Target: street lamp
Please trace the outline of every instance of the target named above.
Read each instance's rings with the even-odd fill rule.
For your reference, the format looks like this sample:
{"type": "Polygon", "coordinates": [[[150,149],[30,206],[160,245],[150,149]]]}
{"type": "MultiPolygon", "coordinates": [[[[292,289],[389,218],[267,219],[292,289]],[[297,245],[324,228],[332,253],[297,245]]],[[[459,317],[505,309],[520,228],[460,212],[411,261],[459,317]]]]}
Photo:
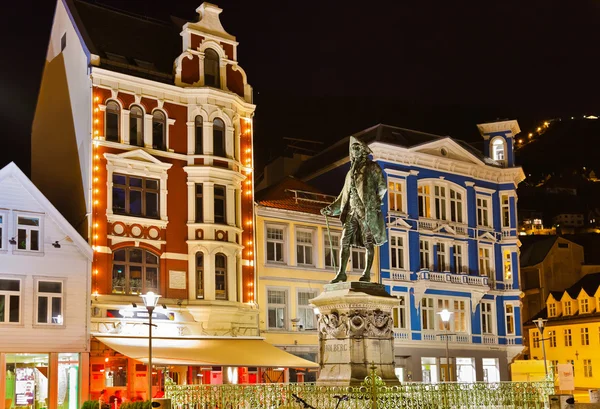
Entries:
{"type": "Polygon", "coordinates": [[[442,311],[438,313],[440,315],[441,319],[444,323],[445,330],[446,352],[446,382],[450,382],[450,375],[449,352],[449,347],[448,343],[449,333],[449,322],[452,312],[448,311],[447,309],[443,309],[442,311]]]}
{"type": "Polygon", "coordinates": [[[538,319],[533,321],[538,329],[539,329],[541,336],[542,347],[544,362],[545,373],[546,377],[548,377],[548,373],[546,357],[544,332],[545,324],[547,321],[547,319],[539,318],[538,319]]]}
{"type": "Polygon", "coordinates": [[[150,291],[145,294],[146,295],[141,295],[149,315],[149,345],[148,366],[147,370],[148,384],[148,400],[151,401],[152,399],[152,324],[152,319],[153,311],[157,305],[158,301],[161,296],[154,293],[155,292],[150,291]]]}

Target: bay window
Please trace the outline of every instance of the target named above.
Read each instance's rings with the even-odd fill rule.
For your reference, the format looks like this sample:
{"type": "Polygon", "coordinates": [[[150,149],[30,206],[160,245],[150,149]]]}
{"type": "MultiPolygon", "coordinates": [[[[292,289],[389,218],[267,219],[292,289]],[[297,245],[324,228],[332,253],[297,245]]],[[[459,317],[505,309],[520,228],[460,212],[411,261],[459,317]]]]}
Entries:
{"type": "Polygon", "coordinates": [[[420,183],[418,187],[419,212],[419,216],[423,217],[449,221],[457,223],[464,223],[465,218],[463,201],[465,197],[463,189],[450,182],[435,181],[425,181],[420,183]]]}

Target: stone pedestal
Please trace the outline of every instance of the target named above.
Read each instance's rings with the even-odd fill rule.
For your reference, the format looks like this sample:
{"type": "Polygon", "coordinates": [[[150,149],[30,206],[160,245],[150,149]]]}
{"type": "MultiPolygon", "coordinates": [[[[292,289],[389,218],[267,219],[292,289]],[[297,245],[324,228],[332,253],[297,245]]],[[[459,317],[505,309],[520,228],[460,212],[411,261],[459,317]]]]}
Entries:
{"type": "Polygon", "coordinates": [[[319,309],[318,323],[319,337],[319,360],[321,371],[317,383],[345,386],[361,384],[369,373],[371,366],[375,365],[377,374],[389,385],[398,385],[399,382],[395,374],[394,353],[393,319],[391,313],[393,307],[398,305],[398,300],[387,293],[383,285],[374,283],[347,282],[325,285],[325,291],[310,302],[319,309]]]}

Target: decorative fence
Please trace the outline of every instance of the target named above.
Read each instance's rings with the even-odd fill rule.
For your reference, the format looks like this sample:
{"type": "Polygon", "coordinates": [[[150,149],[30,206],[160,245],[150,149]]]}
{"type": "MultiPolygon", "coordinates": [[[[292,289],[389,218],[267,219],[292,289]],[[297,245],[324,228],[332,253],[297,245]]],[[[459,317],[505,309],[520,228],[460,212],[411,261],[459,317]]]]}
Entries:
{"type": "Polygon", "coordinates": [[[171,383],[165,383],[165,397],[170,398],[174,409],[284,409],[292,408],[325,409],[420,409],[446,408],[450,409],[467,408],[509,408],[542,409],[548,404],[548,397],[554,390],[552,381],[545,382],[445,383],[432,384],[422,383],[405,383],[399,386],[384,386],[380,380],[373,381],[368,376],[362,386],[350,387],[339,387],[304,383],[237,385],[175,385],[171,383]]]}

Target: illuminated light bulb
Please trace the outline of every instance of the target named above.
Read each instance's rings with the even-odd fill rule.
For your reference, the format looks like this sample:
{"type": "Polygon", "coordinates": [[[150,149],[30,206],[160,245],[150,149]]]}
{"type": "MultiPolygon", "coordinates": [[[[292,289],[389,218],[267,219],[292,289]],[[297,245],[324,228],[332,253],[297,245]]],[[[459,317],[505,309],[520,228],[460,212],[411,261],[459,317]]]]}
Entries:
{"type": "Polygon", "coordinates": [[[98,270],[96,268],[94,271],[94,274],[98,274],[98,270]]]}
{"type": "Polygon", "coordinates": [[[249,180],[245,182],[246,185],[250,185],[251,183],[249,180]]]}
{"type": "Polygon", "coordinates": [[[252,287],[253,286],[253,282],[249,282],[248,285],[248,286],[252,287]]]}
{"type": "Polygon", "coordinates": [[[98,141],[94,141],[93,144],[96,148],[99,144],[98,141]]]}
{"type": "Polygon", "coordinates": [[[251,151],[251,150],[249,147],[247,150],[246,148],[246,153],[250,153],[251,151]]]}
{"type": "Polygon", "coordinates": [[[95,113],[99,112],[99,110],[100,109],[96,108],[94,110],[95,113]]]}
{"type": "Polygon", "coordinates": [[[96,205],[100,202],[97,200],[95,200],[94,203],[96,205]]]}
{"type": "Polygon", "coordinates": [[[545,121],[544,124],[545,127],[548,127],[549,126],[549,122],[545,121]]]}
{"type": "Polygon", "coordinates": [[[518,143],[522,144],[520,143],[523,143],[523,141],[524,140],[520,139],[519,138],[518,143]]]}
{"type": "Polygon", "coordinates": [[[249,296],[253,296],[253,292],[249,292],[248,295],[249,296]]]}
{"type": "Polygon", "coordinates": [[[99,193],[99,189],[95,189],[94,191],[95,193],[99,193]]]}
{"type": "Polygon", "coordinates": [[[99,97],[97,95],[94,99],[95,102],[99,101],[99,97]]]}
{"type": "Polygon", "coordinates": [[[247,243],[248,245],[252,245],[252,241],[248,241],[247,243]]]}
{"type": "Polygon", "coordinates": [[[99,226],[98,223],[95,223],[94,226],[96,228],[100,227],[99,226]]]}
{"type": "Polygon", "coordinates": [[[246,190],[246,195],[251,195],[252,193],[251,189],[250,191],[249,189],[247,192],[246,190]]]}
{"type": "Polygon", "coordinates": [[[97,131],[96,129],[94,132],[95,135],[98,135],[99,133],[98,129],[97,131]]]}
{"type": "Polygon", "coordinates": [[[97,167],[96,165],[94,168],[95,171],[98,171],[99,169],[98,165],[97,167]]]}
{"type": "Polygon", "coordinates": [[[96,178],[98,177],[94,178],[94,182],[98,182],[98,178],[96,178]]]}
{"type": "Polygon", "coordinates": [[[94,235],[94,239],[97,240],[98,239],[98,235],[94,235]]]}
{"type": "Polygon", "coordinates": [[[251,222],[250,220],[246,222],[247,225],[251,225],[252,224],[252,220],[251,222]]]}
{"type": "Polygon", "coordinates": [[[252,251],[249,251],[248,254],[249,255],[251,256],[253,253],[252,251]]]}
{"type": "Polygon", "coordinates": [[[538,127],[537,130],[537,132],[540,132],[541,131],[541,127],[538,127]]]}
{"type": "Polygon", "coordinates": [[[100,120],[96,119],[95,118],[94,123],[98,123],[99,121],[100,120]]]}
{"type": "Polygon", "coordinates": [[[95,155],[95,159],[98,160],[99,159],[99,155],[95,155]]]}

